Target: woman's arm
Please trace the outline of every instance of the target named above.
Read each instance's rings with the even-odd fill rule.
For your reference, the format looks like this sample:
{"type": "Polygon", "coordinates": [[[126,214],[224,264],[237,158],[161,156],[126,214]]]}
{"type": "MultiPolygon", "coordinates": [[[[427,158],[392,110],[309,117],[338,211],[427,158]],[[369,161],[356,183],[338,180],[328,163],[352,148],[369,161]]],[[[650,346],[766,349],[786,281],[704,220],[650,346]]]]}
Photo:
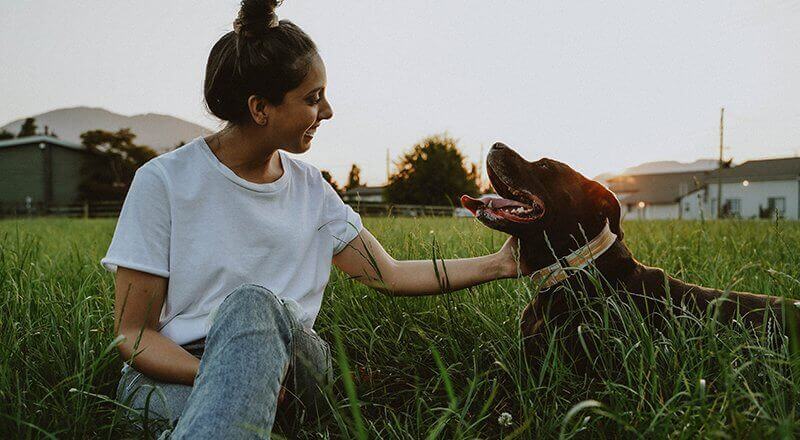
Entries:
{"type": "Polygon", "coordinates": [[[125,340],[118,346],[124,360],[128,361],[135,369],[148,376],[166,382],[193,385],[200,361],[171,340],[163,336],[156,330],[167,289],[167,278],[119,266],[116,273],[115,311],[116,334],[125,336],[125,340]],[[133,362],[129,361],[134,354],[133,362]]]}
{"type": "Polygon", "coordinates": [[[500,278],[508,278],[518,276],[518,267],[514,255],[517,251],[517,240],[511,236],[497,253],[472,258],[450,259],[436,261],[436,270],[432,260],[396,260],[388,254],[374,236],[365,228],[343,250],[334,256],[333,262],[339,269],[363,283],[378,290],[400,296],[409,296],[439,294],[462,289],[500,278]]]}

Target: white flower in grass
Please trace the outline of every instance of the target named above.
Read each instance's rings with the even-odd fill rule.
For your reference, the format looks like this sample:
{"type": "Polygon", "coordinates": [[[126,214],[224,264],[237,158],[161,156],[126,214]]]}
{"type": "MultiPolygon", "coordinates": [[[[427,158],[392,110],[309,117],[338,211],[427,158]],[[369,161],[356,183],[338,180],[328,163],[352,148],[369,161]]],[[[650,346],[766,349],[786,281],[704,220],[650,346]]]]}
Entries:
{"type": "Polygon", "coordinates": [[[511,426],[513,423],[513,419],[511,414],[507,412],[502,412],[498,418],[498,424],[505,427],[511,426]]]}
{"type": "Polygon", "coordinates": [[[700,379],[699,381],[700,395],[703,396],[705,395],[706,389],[706,380],[704,379],[700,379]]]}
{"type": "Polygon", "coordinates": [[[800,308],[800,301],[795,301],[793,304],[795,307],[800,308]]]}

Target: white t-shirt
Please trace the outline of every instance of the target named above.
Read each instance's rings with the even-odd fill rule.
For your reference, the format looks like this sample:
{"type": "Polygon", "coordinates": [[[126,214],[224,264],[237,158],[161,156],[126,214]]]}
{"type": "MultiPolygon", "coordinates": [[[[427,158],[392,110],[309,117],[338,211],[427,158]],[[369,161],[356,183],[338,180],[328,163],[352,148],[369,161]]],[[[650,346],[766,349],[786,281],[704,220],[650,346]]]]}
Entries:
{"type": "Polygon", "coordinates": [[[137,170],[123,205],[109,249],[100,263],[112,273],[121,266],[168,278],[168,289],[158,324],[160,333],[181,345],[206,336],[209,326],[208,317],[231,291],[245,283],[254,283],[265,287],[280,297],[295,300],[302,311],[301,321],[308,329],[313,327],[330,274],[333,255],[341,251],[362,229],[361,217],[341,200],[315,167],[278,150],[284,172],[275,182],[261,184],[250,182],[238,176],[218,160],[201,136],[181,147],[152,159],[137,170]]]}

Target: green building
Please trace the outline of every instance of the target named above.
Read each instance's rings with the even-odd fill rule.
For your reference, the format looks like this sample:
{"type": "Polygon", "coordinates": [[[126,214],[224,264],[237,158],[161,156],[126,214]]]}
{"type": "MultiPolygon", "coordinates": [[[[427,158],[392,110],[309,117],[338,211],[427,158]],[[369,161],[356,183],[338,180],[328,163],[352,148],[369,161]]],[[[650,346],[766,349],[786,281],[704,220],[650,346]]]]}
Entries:
{"type": "Polygon", "coordinates": [[[31,136],[0,141],[0,213],[46,212],[49,207],[82,203],[79,192],[82,164],[94,154],[80,145],[47,136],[31,136]]]}

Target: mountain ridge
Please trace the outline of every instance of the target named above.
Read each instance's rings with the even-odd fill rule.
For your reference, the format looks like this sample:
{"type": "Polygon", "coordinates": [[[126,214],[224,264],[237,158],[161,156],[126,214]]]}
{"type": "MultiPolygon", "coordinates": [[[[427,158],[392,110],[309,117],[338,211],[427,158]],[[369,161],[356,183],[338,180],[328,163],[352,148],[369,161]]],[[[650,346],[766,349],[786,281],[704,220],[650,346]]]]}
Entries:
{"type": "Polygon", "coordinates": [[[122,115],[100,107],[78,106],[57,109],[21,118],[10,122],[0,127],[16,135],[27,117],[36,118],[37,132],[43,132],[46,125],[51,132],[55,132],[59,139],[80,144],[80,134],[87,131],[96,129],[110,131],[116,131],[122,128],[129,128],[136,136],[134,142],[138,145],[147,145],[159,153],[167,152],[179,143],[187,142],[199,136],[209,135],[212,131],[206,127],[169,115],[150,112],[130,116],[122,115]]]}
{"type": "Polygon", "coordinates": [[[714,159],[698,159],[692,162],[683,162],[671,160],[666,160],[647,162],[631,167],[629,167],[618,173],[606,172],[595,176],[593,180],[604,182],[611,178],[619,176],[630,176],[648,174],[660,174],[689,172],[710,171],[718,168],[718,160],[714,159]]]}

